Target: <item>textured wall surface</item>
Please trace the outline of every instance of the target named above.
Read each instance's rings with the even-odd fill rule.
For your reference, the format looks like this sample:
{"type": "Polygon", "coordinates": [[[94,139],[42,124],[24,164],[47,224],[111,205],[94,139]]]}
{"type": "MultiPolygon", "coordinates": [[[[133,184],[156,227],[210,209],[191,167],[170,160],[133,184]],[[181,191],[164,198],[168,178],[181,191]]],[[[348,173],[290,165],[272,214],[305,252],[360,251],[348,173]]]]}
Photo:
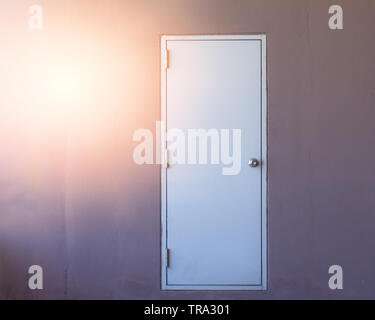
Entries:
{"type": "Polygon", "coordinates": [[[239,299],[312,298],[375,298],[375,257],[374,253],[375,197],[375,75],[374,58],[375,2],[371,0],[344,1],[300,0],[139,0],[135,1],[115,0],[2,0],[0,4],[0,149],[0,299],[75,299],[79,298],[134,299],[235,298],[239,299]],[[160,171],[158,166],[136,166],[133,161],[133,132],[140,127],[155,130],[155,121],[160,119],[160,35],[165,34],[236,34],[257,32],[268,34],[268,142],[269,146],[268,211],[268,292],[160,292],[160,171]],[[68,68],[81,72],[79,79],[88,79],[69,100],[51,92],[50,80],[68,68]],[[44,10],[44,28],[39,32],[27,27],[28,5],[40,2],[44,10]],[[35,263],[44,268],[44,291],[32,291],[27,288],[28,267],[35,263]],[[328,287],[328,267],[335,263],[344,268],[344,291],[331,291],[328,287]],[[341,4],[344,10],[344,30],[333,31],[328,28],[328,9],[331,4],[341,4]]]}

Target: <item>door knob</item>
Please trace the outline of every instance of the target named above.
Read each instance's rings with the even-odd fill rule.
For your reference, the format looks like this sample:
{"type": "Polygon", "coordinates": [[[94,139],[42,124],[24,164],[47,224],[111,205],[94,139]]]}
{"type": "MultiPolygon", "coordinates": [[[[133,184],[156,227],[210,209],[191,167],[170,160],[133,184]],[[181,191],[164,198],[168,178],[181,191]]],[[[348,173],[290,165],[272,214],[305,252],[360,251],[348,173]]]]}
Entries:
{"type": "Polygon", "coordinates": [[[255,167],[259,166],[259,161],[256,159],[253,158],[249,160],[248,164],[249,166],[254,168],[255,167]]]}

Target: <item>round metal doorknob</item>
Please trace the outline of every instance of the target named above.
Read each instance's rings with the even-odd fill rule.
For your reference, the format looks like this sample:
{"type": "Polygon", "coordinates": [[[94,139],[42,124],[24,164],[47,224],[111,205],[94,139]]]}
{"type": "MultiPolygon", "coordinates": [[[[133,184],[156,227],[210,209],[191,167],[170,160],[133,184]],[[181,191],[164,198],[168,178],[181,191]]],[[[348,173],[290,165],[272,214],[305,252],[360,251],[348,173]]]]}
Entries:
{"type": "Polygon", "coordinates": [[[248,165],[249,163],[249,166],[254,168],[255,167],[259,166],[259,161],[256,159],[250,159],[248,165]]]}

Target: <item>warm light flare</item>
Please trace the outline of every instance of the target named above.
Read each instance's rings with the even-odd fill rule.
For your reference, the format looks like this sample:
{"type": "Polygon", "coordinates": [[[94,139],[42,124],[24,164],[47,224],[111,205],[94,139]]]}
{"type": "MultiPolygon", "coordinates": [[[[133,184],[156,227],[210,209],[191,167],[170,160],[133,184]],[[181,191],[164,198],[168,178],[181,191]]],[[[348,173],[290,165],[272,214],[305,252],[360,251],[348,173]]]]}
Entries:
{"type": "Polygon", "coordinates": [[[108,44],[74,38],[65,39],[53,38],[46,29],[41,39],[17,43],[19,55],[14,55],[8,62],[0,61],[0,69],[4,71],[0,84],[3,89],[0,93],[0,140],[4,155],[0,160],[1,165],[6,168],[10,176],[18,176],[26,185],[31,184],[34,189],[38,186],[48,186],[47,180],[59,173],[65,175],[76,170],[87,178],[98,179],[99,176],[107,176],[110,168],[116,167],[115,162],[122,160],[114,155],[121,147],[127,152],[117,136],[127,127],[123,125],[137,109],[132,106],[133,93],[131,79],[136,77],[135,67],[127,65],[128,58],[123,55],[119,58],[108,44]],[[124,119],[120,127],[118,119],[124,119]]]}
{"type": "Polygon", "coordinates": [[[51,72],[48,72],[46,82],[47,88],[46,88],[49,93],[56,98],[67,102],[77,100],[79,97],[80,92],[82,92],[85,84],[87,85],[87,78],[84,71],[79,69],[75,69],[69,66],[65,67],[60,66],[60,67],[51,70],[51,72]]]}

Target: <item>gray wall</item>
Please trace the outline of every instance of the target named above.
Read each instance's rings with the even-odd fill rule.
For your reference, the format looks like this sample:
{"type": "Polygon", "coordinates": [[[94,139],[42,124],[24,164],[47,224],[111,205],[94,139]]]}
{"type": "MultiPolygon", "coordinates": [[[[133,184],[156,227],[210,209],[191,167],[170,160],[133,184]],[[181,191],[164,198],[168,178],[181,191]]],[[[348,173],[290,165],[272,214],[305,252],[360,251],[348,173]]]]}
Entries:
{"type": "Polygon", "coordinates": [[[236,298],[240,299],[311,298],[375,298],[374,212],[375,200],[375,125],[375,77],[374,58],[375,2],[371,0],[344,1],[302,0],[133,0],[41,0],[37,1],[9,0],[0,3],[0,86],[0,169],[0,299],[81,298],[132,299],[236,298]],[[160,119],[160,34],[235,34],[265,32],[268,38],[268,141],[269,145],[268,212],[268,252],[269,290],[265,292],[160,292],[160,179],[158,166],[138,166],[133,163],[132,152],[136,144],[131,137],[137,128],[155,129],[155,121],[160,119]],[[71,100],[61,100],[57,94],[49,94],[49,78],[55,67],[64,64],[81,67],[88,84],[71,100]],[[44,9],[45,25],[41,32],[27,29],[27,7],[33,3],[41,3],[44,9]],[[27,268],[34,263],[44,267],[44,291],[30,291],[27,286],[27,268]],[[340,3],[344,9],[344,31],[328,30],[328,6],[340,3]],[[328,290],[328,267],[338,263],[344,268],[344,291],[328,290]]]}

